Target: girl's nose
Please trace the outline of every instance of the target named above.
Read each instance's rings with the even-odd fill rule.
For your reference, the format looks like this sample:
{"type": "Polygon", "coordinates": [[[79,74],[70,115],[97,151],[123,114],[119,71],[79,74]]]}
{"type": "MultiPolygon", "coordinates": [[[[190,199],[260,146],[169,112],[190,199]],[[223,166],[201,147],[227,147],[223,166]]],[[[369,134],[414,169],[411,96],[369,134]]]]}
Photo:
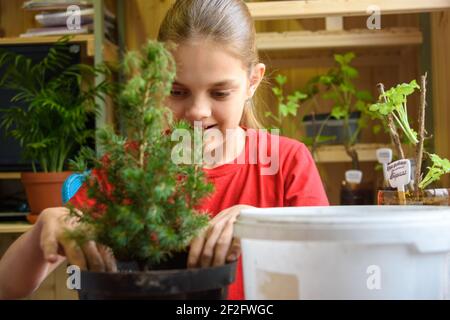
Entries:
{"type": "Polygon", "coordinates": [[[185,118],[189,121],[201,121],[210,117],[211,117],[212,111],[211,113],[211,108],[208,102],[202,99],[195,99],[191,105],[186,109],[185,114],[185,118]]]}

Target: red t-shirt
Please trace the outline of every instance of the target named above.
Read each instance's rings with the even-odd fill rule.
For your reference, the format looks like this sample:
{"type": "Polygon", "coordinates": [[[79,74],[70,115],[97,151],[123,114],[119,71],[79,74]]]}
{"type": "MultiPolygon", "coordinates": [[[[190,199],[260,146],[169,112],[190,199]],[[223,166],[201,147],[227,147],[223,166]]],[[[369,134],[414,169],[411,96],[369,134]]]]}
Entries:
{"type": "MultiPolygon", "coordinates": [[[[261,207],[324,206],[330,205],[313,159],[309,151],[305,145],[295,140],[279,136],[278,149],[276,143],[277,137],[261,130],[246,129],[247,135],[245,147],[245,154],[241,154],[237,161],[211,169],[204,169],[207,177],[215,186],[215,192],[203,202],[200,209],[210,212],[213,217],[223,210],[238,204],[261,207]],[[278,159],[278,165],[276,164],[274,159],[278,159]],[[242,160],[245,155],[245,161],[242,160]]],[[[229,288],[228,299],[244,299],[242,260],[239,258],[236,280],[229,288]]],[[[85,189],[81,188],[71,201],[75,206],[92,205],[92,201],[87,201],[85,189]]]]}

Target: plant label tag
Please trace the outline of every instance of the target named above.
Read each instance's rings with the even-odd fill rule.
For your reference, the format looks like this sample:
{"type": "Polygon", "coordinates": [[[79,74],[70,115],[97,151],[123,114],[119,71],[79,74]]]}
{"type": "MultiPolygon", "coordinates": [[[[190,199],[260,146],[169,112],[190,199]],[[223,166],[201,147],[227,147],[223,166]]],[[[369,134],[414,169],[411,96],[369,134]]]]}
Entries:
{"type": "Polygon", "coordinates": [[[392,150],[389,148],[380,148],[376,150],[376,155],[379,163],[384,164],[389,164],[392,160],[392,150]]]}
{"type": "Polygon", "coordinates": [[[360,184],[362,180],[362,175],[363,175],[362,171],[358,170],[349,170],[345,172],[345,180],[349,183],[360,184]]]}
{"type": "Polygon", "coordinates": [[[391,163],[387,167],[387,173],[389,181],[391,187],[396,188],[400,190],[411,181],[411,164],[410,160],[406,159],[402,159],[391,163]]]}

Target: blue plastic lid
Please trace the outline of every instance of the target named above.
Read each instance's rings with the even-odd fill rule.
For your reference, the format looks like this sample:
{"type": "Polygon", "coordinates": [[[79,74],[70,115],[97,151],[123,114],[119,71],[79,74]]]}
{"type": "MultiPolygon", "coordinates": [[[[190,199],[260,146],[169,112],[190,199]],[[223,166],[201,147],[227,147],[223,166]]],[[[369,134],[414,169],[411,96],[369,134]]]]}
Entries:
{"type": "Polygon", "coordinates": [[[63,204],[66,204],[78,191],[81,187],[90,171],[88,171],[88,172],[80,174],[81,173],[75,173],[69,176],[65,181],[62,188],[62,196],[63,204]]]}

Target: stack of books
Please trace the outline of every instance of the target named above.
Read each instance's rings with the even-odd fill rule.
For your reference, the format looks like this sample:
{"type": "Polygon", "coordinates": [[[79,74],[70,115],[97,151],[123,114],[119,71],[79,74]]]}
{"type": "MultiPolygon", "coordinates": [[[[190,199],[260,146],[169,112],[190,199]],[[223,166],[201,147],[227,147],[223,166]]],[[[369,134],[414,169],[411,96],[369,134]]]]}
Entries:
{"type": "MultiPolygon", "coordinates": [[[[23,6],[24,10],[37,11],[41,12],[35,15],[35,20],[43,27],[29,29],[24,33],[19,36],[24,37],[49,36],[61,35],[88,34],[94,33],[94,9],[89,1],[57,0],[52,1],[36,0],[24,2],[23,6]]],[[[116,43],[116,19],[115,15],[105,8],[104,16],[105,30],[105,35],[108,40],[116,43]]]]}

